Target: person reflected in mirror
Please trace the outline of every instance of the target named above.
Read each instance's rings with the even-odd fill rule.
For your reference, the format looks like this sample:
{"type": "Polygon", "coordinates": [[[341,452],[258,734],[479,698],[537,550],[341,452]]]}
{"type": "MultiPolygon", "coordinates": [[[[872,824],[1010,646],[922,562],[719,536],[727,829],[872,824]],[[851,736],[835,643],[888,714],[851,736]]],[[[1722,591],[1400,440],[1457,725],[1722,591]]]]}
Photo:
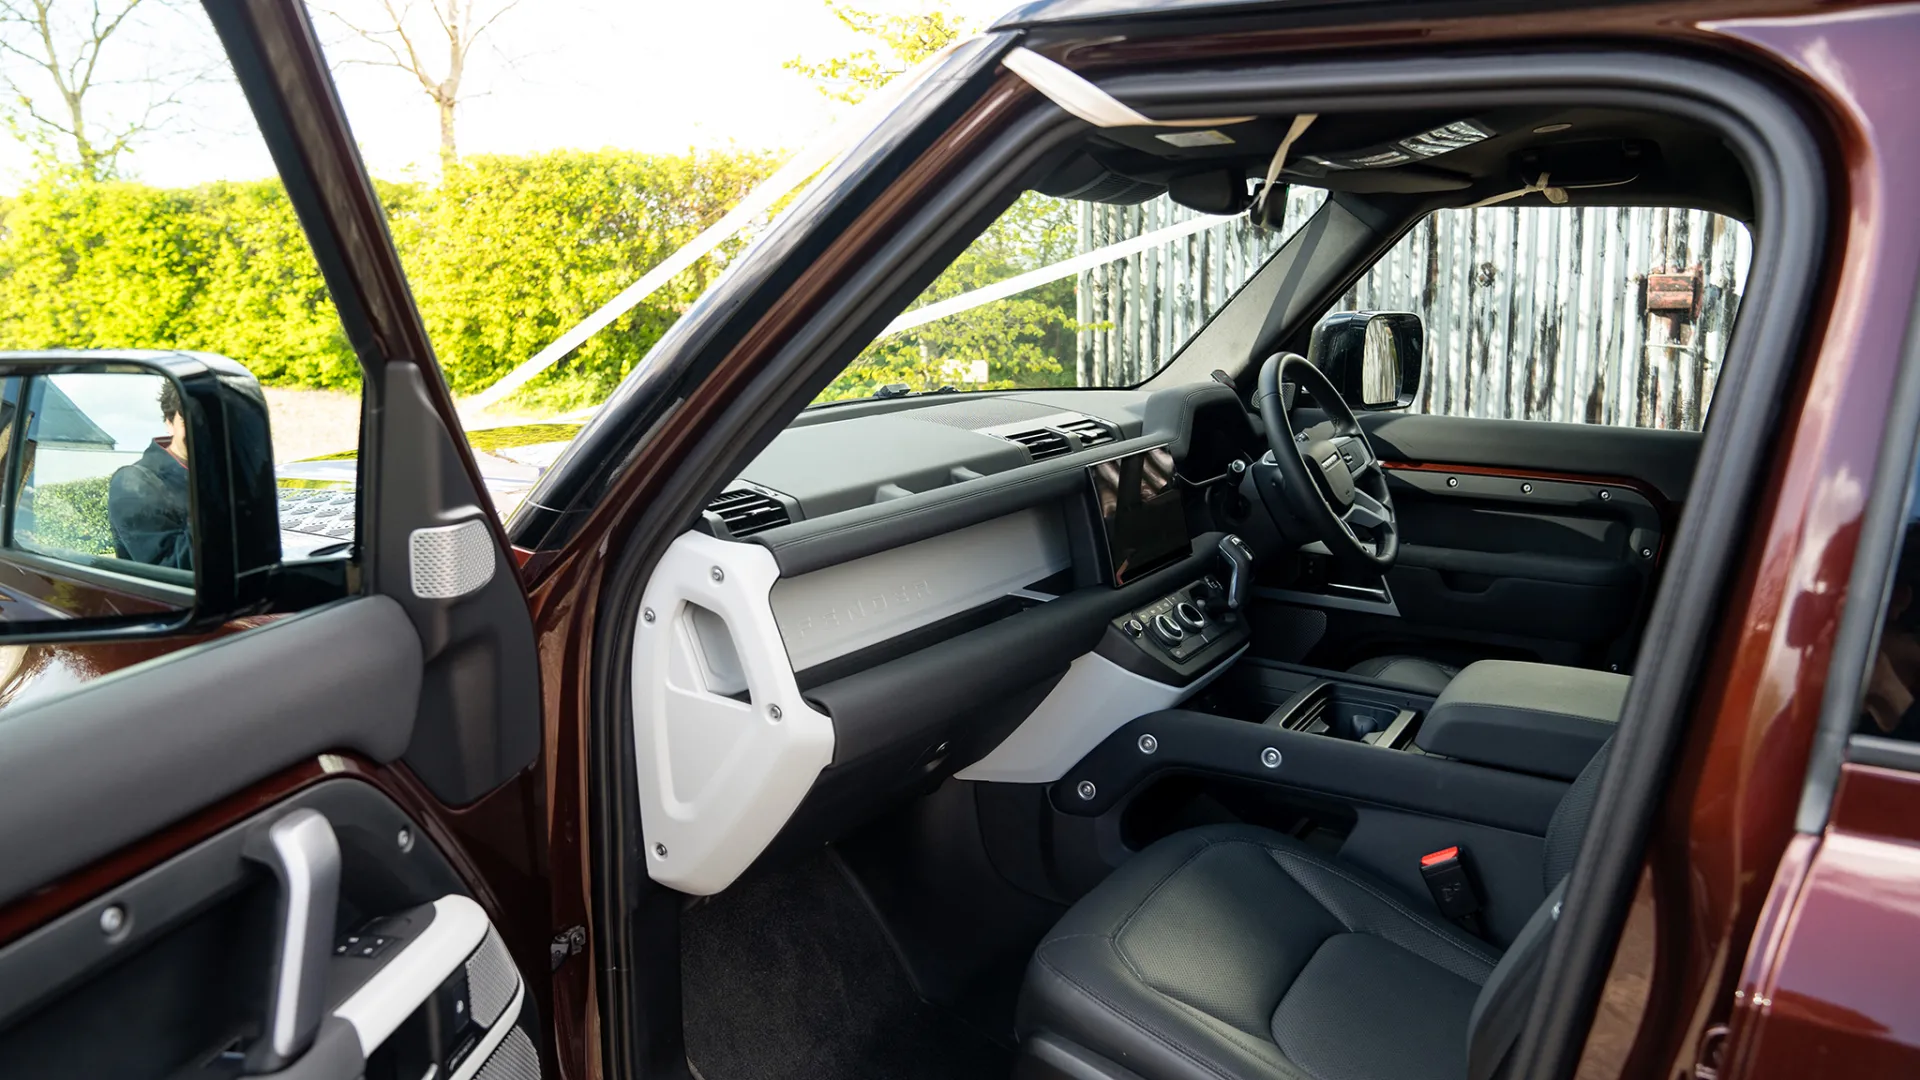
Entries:
{"type": "Polygon", "coordinates": [[[186,430],[177,386],[166,380],[159,395],[159,407],[170,434],[155,438],[138,461],[115,470],[109,484],[108,515],[119,557],[154,566],[192,569],[192,540],[186,430]]]}

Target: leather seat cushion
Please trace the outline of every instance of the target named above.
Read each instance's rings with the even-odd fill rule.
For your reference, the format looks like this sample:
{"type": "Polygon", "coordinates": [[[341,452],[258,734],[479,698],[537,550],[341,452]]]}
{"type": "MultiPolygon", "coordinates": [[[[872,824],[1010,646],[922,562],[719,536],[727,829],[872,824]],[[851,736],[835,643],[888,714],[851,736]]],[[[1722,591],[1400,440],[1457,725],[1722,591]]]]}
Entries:
{"type": "Polygon", "coordinates": [[[1439,695],[1459,672],[1460,668],[1413,656],[1389,655],[1369,659],[1351,667],[1349,673],[1390,683],[1422,694],[1439,695]]]}
{"type": "Polygon", "coordinates": [[[1245,825],[1192,829],[1156,843],[1126,863],[1071,910],[1037,949],[1021,1002],[1022,1033],[1050,1031],[1145,1076],[1309,1080],[1385,1080],[1465,1077],[1466,1039],[1475,999],[1499,958],[1482,943],[1416,909],[1385,884],[1368,880],[1291,837],[1245,825]]]}

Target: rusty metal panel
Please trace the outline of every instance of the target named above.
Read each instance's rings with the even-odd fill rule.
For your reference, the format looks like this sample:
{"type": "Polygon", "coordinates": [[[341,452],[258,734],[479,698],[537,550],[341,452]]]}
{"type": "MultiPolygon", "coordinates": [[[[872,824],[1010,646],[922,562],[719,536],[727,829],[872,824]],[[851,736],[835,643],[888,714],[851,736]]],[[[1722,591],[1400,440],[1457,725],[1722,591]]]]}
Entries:
{"type": "MultiPolygon", "coordinates": [[[[1336,309],[1403,310],[1421,314],[1428,334],[1425,379],[1414,409],[1434,414],[1548,420],[1696,430],[1704,423],[1751,260],[1752,242],[1744,224],[1702,211],[1638,207],[1492,207],[1438,212],[1419,223],[1344,296],[1336,309]]],[[[1300,188],[1289,193],[1285,227],[1273,234],[1234,221],[1080,277],[1079,377],[1082,385],[1129,385],[1147,377],[1196,331],[1320,203],[1323,193],[1300,188]]],[[[1141,207],[1085,206],[1082,211],[1082,251],[1117,242],[1195,216],[1162,198],[1141,207]]]]}

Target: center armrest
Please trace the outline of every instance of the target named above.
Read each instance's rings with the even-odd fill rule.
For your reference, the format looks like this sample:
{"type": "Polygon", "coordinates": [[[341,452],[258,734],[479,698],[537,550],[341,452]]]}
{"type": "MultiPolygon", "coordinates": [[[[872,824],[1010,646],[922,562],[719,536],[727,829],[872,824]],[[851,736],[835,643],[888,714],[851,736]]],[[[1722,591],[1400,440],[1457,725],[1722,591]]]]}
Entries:
{"type": "Polygon", "coordinates": [[[1463,669],[1436,699],[1413,742],[1423,751],[1473,763],[1567,779],[1575,778],[1603,743],[1613,734],[1632,679],[1620,674],[1552,665],[1507,661],[1479,661],[1463,669]]]}

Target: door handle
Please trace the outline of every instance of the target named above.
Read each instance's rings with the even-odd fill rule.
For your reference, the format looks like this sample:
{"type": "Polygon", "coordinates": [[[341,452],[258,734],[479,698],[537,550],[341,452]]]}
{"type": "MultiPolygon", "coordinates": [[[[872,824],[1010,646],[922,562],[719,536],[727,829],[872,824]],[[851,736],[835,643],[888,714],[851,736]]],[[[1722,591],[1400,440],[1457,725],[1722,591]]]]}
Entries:
{"type": "Polygon", "coordinates": [[[244,1071],[250,1075],[277,1072],[302,1055],[312,1045],[322,1020],[326,972],[330,961],[341,874],[341,856],[337,838],[326,817],[311,808],[293,810],[249,837],[243,849],[245,857],[266,867],[276,877],[278,937],[274,944],[264,1032],[248,1053],[244,1071]]]}

